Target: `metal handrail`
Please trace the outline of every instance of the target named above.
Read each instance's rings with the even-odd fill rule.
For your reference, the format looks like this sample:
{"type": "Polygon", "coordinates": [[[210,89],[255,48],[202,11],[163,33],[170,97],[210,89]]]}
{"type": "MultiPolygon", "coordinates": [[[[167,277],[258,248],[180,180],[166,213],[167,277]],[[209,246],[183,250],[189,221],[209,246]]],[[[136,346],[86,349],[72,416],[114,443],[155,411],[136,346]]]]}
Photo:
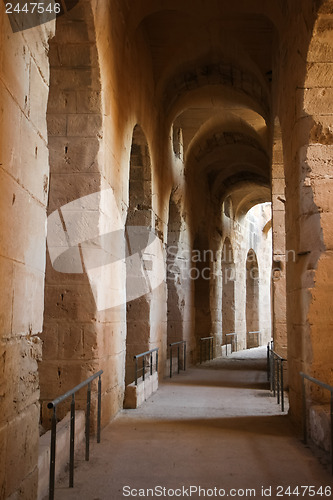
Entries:
{"type": "Polygon", "coordinates": [[[330,410],[331,444],[331,472],[333,476],[333,386],[320,381],[319,380],[308,375],[300,371],[300,375],[302,379],[302,397],[303,429],[304,443],[307,444],[307,430],[306,407],[306,396],[305,383],[305,379],[329,391],[330,391],[330,410]]]}
{"type": "Polygon", "coordinates": [[[274,341],[272,339],[267,345],[267,381],[270,381],[270,350],[273,350],[274,345],[274,341]]]}
{"type": "Polygon", "coordinates": [[[56,429],[57,419],[56,412],[58,404],[59,404],[71,396],[72,398],[70,412],[70,459],[69,482],[69,487],[74,487],[74,451],[75,429],[75,395],[78,391],[88,385],[87,392],[86,417],[85,430],[86,443],[85,454],[85,460],[89,461],[90,420],[91,392],[91,382],[98,377],[98,398],[97,421],[97,443],[100,443],[101,419],[101,376],[104,370],[100,370],[95,374],[90,377],[62,395],[49,402],[47,406],[49,409],[53,409],[51,424],[51,440],[50,463],[49,486],[49,500],[54,500],[55,476],[56,446],[56,429]]]}
{"type": "MultiPolygon", "coordinates": [[[[235,347],[235,351],[237,351],[237,333],[234,332],[232,333],[225,334],[226,337],[230,336],[234,336],[234,340],[236,348],[235,347]]],[[[231,347],[231,353],[234,352],[233,348],[233,344],[231,340],[231,343],[226,343],[226,356],[228,355],[228,348],[227,346],[230,345],[231,347]]]]}
{"type": "Polygon", "coordinates": [[[202,362],[202,358],[203,358],[202,354],[203,349],[203,345],[205,342],[205,361],[207,361],[207,345],[208,347],[208,361],[213,360],[214,358],[214,339],[213,335],[208,337],[200,338],[200,365],[202,362]]]}
{"type": "Polygon", "coordinates": [[[246,333],[251,334],[258,334],[258,338],[257,341],[259,347],[260,345],[260,337],[261,331],[249,331],[246,333]]]}
{"type": "Polygon", "coordinates": [[[169,344],[170,350],[170,378],[172,378],[172,353],[173,347],[177,345],[177,351],[178,375],[180,372],[180,345],[183,344],[183,369],[185,372],[186,368],[186,341],[182,340],[183,341],[174,342],[169,344]]]}
{"type": "Polygon", "coordinates": [[[133,358],[135,361],[135,385],[137,385],[138,379],[138,371],[142,371],[142,378],[144,382],[145,378],[146,368],[150,368],[150,375],[154,374],[153,373],[153,353],[156,352],[156,372],[158,372],[158,352],[159,348],[155,348],[148,351],[139,354],[134,356],[133,358]],[[143,361],[142,368],[138,369],[138,359],[142,357],[143,361]],[[145,360],[145,356],[148,356],[146,355],[150,355],[150,364],[149,362],[146,366],[145,360]]]}
{"type": "Polygon", "coordinates": [[[281,411],[284,412],[284,370],[283,363],[288,360],[279,355],[270,347],[268,342],[267,350],[268,348],[268,353],[269,373],[270,389],[273,395],[277,397],[277,404],[281,404],[281,411]]]}

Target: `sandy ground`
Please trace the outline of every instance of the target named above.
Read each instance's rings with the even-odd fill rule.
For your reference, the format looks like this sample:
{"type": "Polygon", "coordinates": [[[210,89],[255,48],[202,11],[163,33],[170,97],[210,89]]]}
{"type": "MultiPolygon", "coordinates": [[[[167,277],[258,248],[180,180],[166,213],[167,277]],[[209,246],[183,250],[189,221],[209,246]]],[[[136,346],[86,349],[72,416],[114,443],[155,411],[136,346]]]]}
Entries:
{"type": "Polygon", "coordinates": [[[282,413],[268,389],[266,370],[266,347],[235,353],[227,358],[220,358],[176,375],[171,380],[165,379],[157,392],[138,410],[123,410],[110,425],[103,430],[101,444],[91,443],[91,456],[89,464],[79,458],[76,465],[74,489],[67,489],[67,476],[57,483],[55,500],[81,499],[86,500],[115,500],[127,498],[250,498],[329,498],[332,479],[327,464],[315,457],[309,449],[303,445],[296,431],[291,425],[286,412],[282,413]]]}

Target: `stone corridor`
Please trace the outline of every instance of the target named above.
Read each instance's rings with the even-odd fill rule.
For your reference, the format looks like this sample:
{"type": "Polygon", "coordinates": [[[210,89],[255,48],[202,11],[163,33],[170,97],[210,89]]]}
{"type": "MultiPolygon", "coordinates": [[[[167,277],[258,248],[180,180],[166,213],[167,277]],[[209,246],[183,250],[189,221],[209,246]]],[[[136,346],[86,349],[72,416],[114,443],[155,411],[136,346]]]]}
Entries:
{"type": "MultiPolygon", "coordinates": [[[[153,494],[146,489],[161,486],[175,491],[175,497],[181,488],[181,498],[187,498],[186,491],[190,494],[190,486],[206,489],[206,498],[210,489],[225,490],[225,496],[252,497],[264,498],[262,491],[271,487],[271,498],[279,498],[280,485],[285,491],[289,485],[294,492],[297,485],[302,496],[301,486],[314,486],[316,491],[332,484],[332,478],[324,458],[319,459],[302,443],[295,429],[291,425],[286,412],[282,414],[267,387],[265,348],[258,348],[232,354],[229,358],[218,358],[163,381],[158,391],[138,410],[124,410],[103,430],[101,444],[92,444],[90,463],[84,462],[78,456],[74,489],[67,489],[67,475],[57,484],[55,500],[118,500],[137,495],[142,497],[159,498],[159,489],[153,494]]],[[[202,498],[199,493],[192,490],[191,498],[202,498]]],[[[316,495],[311,498],[325,498],[325,494],[316,495]]],[[[172,498],[172,492],[164,497],[172,498]]]]}
{"type": "MultiPolygon", "coordinates": [[[[2,292],[0,296],[0,500],[38,500],[38,488],[46,474],[39,474],[40,434],[50,429],[49,403],[102,370],[103,441],[86,474],[86,464],[78,468],[76,490],[57,489],[59,498],[115,499],[126,482],[134,487],[162,482],[174,488],[184,482],[230,488],[328,482],[324,472],[292,432],[288,420],[302,433],[302,387],[300,371],[326,385],[323,391],[312,385],[307,392],[308,425],[303,432],[320,448],[327,451],[332,444],[327,410],[333,385],[333,199],[333,0],[58,0],[38,2],[0,2],[0,269],[2,292]],[[288,416],[281,416],[267,391],[264,371],[245,368],[258,362],[225,360],[199,369],[201,344],[208,337],[213,338],[215,358],[225,357],[231,338],[238,352],[273,342],[276,355],[284,358],[289,404],[288,416]],[[140,410],[123,412],[125,394],[135,377],[134,357],[158,349],[158,394],[140,410]],[[177,341],[186,346],[188,371],[170,382],[164,379],[172,360],[169,346],[177,341]]],[[[86,398],[80,391],[76,398],[77,409],[84,407],[86,398]]],[[[59,423],[70,408],[64,404],[57,413],[59,423]]],[[[91,427],[96,430],[96,409],[91,414],[91,427]]],[[[94,384],[91,400],[96,401],[98,384],[94,384]]]]}

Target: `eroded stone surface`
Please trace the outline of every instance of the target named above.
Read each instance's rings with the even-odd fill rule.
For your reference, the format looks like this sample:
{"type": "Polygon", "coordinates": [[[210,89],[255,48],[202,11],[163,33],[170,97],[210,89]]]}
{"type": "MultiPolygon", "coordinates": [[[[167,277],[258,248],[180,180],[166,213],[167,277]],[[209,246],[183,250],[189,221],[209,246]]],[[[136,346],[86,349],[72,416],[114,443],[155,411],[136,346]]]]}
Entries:
{"type": "MultiPolygon", "coordinates": [[[[44,424],[48,424],[47,402],[102,368],[103,426],[122,408],[125,384],[133,375],[133,355],[152,348],[159,347],[159,376],[164,376],[169,360],[168,343],[186,339],[188,363],[198,362],[201,337],[214,336],[216,355],[226,352],[227,333],[237,332],[237,349],[274,339],[276,351],[288,358],[291,417],[301,422],[301,370],[332,384],[332,197],[332,59],[331,2],[289,1],[228,4],[212,1],[208,8],[197,0],[167,1],[163,7],[147,0],[135,4],[121,0],[81,0],[66,16],[29,30],[13,33],[2,2],[0,6],[0,189],[0,274],[4,289],[0,299],[1,357],[1,403],[0,432],[1,448],[1,497],[32,499],[36,497],[39,400],[44,424]],[[124,228],[148,227],[159,244],[143,255],[141,276],[131,281],[124,228]],[[47,251],[46,217],[53,215],[55,220],[48,242],[54,253],[47,251]],[[129,291],[145,284],[149,288],[134,298],[129,291]],[[112,237],[98,238],[119,231],[112,237]]],[[[93,384],[92,423],[96,417],[96,384],[93,384]]],[[[85,394],[78,395],[78,407],[84,406],[85,394]]]]}

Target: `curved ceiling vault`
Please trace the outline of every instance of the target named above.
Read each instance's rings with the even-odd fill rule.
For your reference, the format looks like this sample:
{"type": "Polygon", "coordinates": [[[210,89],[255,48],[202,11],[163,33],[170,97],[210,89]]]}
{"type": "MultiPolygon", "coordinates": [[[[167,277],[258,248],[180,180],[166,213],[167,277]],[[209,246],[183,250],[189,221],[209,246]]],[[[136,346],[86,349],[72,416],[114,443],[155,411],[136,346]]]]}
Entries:
{"type": "Polygon", "coordinates": [[[212,1],[209,9],[203,13],[202,4],[199,0],[177,2],[166,0],[163,4],[163,10],[157,7],[146,12],[137,28],[143,31],[150,53],[155,81],[156,95],[166,123],[182,129],[186,174],[198,179],[203,176],[212,197],[220,203],[231,194],[238,213],[246,212],[254,204],[270,200],[270,155],[269,151],[272,62],[277,33],[272,21],[275,14],[265,15],[264,11],[255,13],[248,10],[246,2],[238,1],[238,8],[223,0],[212,1]]]}

